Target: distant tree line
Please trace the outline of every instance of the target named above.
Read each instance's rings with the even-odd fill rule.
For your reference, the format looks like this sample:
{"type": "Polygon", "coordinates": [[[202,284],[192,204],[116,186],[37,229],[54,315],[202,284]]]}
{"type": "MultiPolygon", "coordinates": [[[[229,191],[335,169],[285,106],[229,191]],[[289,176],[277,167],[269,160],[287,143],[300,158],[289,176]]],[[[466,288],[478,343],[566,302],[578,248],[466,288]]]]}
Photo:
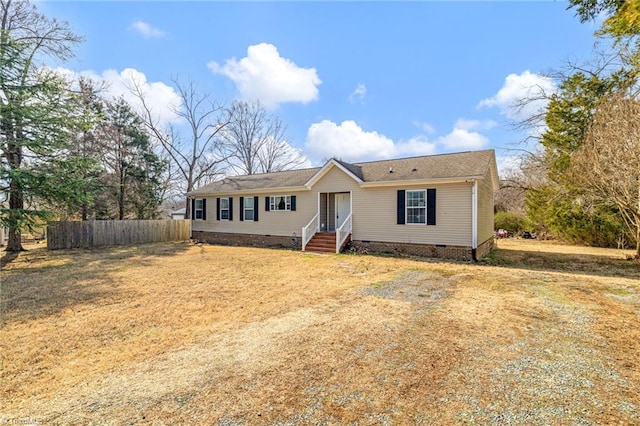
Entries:
{"type": "Polygon", "coordinates": [[[236,101],[230,107],[218,103],[210,94],[200,91],[194,81],[173,79],[173,86],[180,99],[173,112],[181,121],[181,126],[166,126],[156,117],[142,86],[133,80],[130,89],[143,107],[137,110],[123,98],[112,99],[99,83],[83,78],[73,81],[54,71],[48,64],[68,60],[83,39],[72,31],[67,23],[48,18],[27,0],[0,0],[0,225],[9,229],[8,251],[21,251],[21,233],[51,218],[94,219],[157,218],[162,200],[171,199],[184,203],[188,217],[190,205],[186,201],[186,193],[225,174],[249,174],[282,170],[300,166],[305,160],[300,151],[291,147],[286,140],[286,129],[280,119],[268,113],[259,102],[236,101]]]}
{"type": "MultiPolygon", "coordinates": [[[[559,90],[549,96],[547,109],[540,116],[530,117],[522,125],[533,125],[543,119],[546,126],[539,139],[538,149],[521,157],[522,166],[504,179],[496,211],[511,212],[506,217],[503,213],[500,219],[518,217],[521,224],[572,242],[590,245],[615,247],[626,246],[635,247],[640,258],[640,105],[638,80],[640,73],[640,2],[609,0],[569,0],[570,5],[583,23],[604,15],[605,19],[595,35],[599,39],[605,40],[608,47],[597,49],[593,61],[587,65],[570,64],[568,71],[555,75],[559,90]]],[[[535,100],[522,99],[522,104],[535,100]]]]}

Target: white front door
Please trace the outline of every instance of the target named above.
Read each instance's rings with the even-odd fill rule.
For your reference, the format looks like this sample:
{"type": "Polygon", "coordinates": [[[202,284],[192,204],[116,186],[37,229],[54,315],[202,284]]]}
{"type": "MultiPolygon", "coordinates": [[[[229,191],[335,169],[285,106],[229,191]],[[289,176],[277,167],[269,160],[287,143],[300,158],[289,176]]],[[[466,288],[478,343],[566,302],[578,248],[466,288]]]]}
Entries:
{"type": "Polygon", "coordinates": [[[350,213],[351,208],[350,201],[350,193],[335,193],[336,215],[336,229],[340,228],[350,213]]]}

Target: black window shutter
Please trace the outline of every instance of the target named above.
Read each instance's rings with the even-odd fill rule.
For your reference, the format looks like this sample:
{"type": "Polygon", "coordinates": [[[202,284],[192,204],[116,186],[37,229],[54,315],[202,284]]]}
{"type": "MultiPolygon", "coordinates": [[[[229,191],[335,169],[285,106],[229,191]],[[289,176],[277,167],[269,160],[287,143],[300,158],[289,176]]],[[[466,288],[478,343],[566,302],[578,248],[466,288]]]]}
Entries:
{"type": "Polygon", "coordinates": [[[291,196],[291,211],[296,211],[296,196],[291,196]]]}
{"type": "Polygon", "coordinates": [[[240,197],[240,202],[239,219],[240,221],[244,221],[244,197],[240,197]]]}
{"type": "Polygon", "coordinates": [[[202,201],[202,220],[206,220],[206,198],[203,198],[202,201]]]}
{"type": "Polygon", "coordinates": [[[271,197],[267,196],[265,198],[265,211],[270,211],[270,198],[271,197]]]}
{"type": "Polygon", "coordinates": [[[194,220],[195,218],[195,198],[191,200],[191,219],[194,220]]]}
{"type": "Polygon", "coordinates": [[[220,198],[216,198],[216,220],[219,221],[220,219],[220,198]]]}
{"type": "Polygon", "coordinates": [[[405,224],[405,190],[398,190],[397,193],[397,224],[405,224]]]}
{"type": "Polygon", "coordinates": [[[231,197],[229,197],[229,221],[232,221],[233,219],[233,198],[231,197]]]}
{"type": "Polygon", "coordinates": [[[254,196],[254,221],[258,221],[258,210],[259,212],[258,206],[259,202],[259,198],[258,196],[254,196]]]}
{"type": "Polygon", "coordinates": [[[436,225],[436,189],[427,189],[427,208],[426,217],[427,225],[436,225]]]}

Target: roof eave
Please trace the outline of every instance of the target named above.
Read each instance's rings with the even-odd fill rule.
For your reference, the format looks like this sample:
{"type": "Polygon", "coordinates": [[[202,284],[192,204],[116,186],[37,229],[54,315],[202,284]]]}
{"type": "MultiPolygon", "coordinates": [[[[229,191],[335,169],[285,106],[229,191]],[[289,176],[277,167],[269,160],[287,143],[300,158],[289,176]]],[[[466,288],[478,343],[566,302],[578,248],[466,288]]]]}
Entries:
{"type": "Polygon", "coordinates": [[[296,186],[294,187],[283,187],[267,188],[245,189],[241,190],[221,191],[215,191],[199,192],[195,191],[187,194],[187,198],[195,198],[209,196],[215,196],[228,194],[239,195],[271,194],[281,193],[286,192],[293,192],[308,191],[309,188],[302,186],[296,186]]]}
{"type": "Polygon", "coordinates": [[[444,178],[416,179],[388,181],[365,182],[360,185],[362,188],[379,187],[404,186],[426,184],[437,184],[460,183],[471,182],[475,180],[482,179],[482,174],[477,176],[470,176],[450,178],[450,177],[444,178]]]}

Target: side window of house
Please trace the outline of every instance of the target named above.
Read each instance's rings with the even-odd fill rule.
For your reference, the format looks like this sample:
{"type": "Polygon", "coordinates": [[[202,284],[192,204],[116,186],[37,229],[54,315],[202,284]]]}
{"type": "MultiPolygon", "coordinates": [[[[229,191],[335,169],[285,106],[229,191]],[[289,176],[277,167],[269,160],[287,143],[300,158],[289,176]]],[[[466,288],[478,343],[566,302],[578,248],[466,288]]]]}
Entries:
{"type": "Polygon", "coordinates": [[[240,197],[240,221],[258,221],[258,203],[259,199],[256,195],[255,197],[240,197]]]}
{"type": "Polygon", "coordinates": [[[192,206],[191,218],[193,219],[206,220],[206,199],[192,199],[192,206]]]}
{"type": "Polygon", "coordinates": [[[220,219],[223,220],[229,220],[230,215],[229,202],[229,198],[220,198],[220,219]]]}
{"type": "Polygon", "coordinates": [[[275,211],[282,210],[280,211],[291,210],[291,196],[270,196],[270,210],[275,211]]]}
{"type": "Polygon", "coordinates": [[[195,219],[202,219],[203,211],[203,200],[201,199],[197,199],[195,202],[195,219]]]}
{"type": "Polygon", "coordinates": [[[245,198],[244,199],[244,204],[243,208],[244,214],[244,220],[247,221],[253,221],[254,219],[254,207],[253,198],[249,197],[245,198]]]}
{"type": "Polygon", "coordinates": [[[269,211],[296,211],[296,196],[284,195],[277,196],[273,196],[267,197],[266,210],[269,211]]]}
{"type": "Polygon", "coordinates": [[[411,224],[426,224],[426,190],[413,190],[411,191],[406,191],[406,223],[411,224]]]}
{"type": "Polygon", "coordinates": [[[424,190],[397,190],[397,224],[417,224],[436,225],[436,189],[432,188],[424,190]]]}

